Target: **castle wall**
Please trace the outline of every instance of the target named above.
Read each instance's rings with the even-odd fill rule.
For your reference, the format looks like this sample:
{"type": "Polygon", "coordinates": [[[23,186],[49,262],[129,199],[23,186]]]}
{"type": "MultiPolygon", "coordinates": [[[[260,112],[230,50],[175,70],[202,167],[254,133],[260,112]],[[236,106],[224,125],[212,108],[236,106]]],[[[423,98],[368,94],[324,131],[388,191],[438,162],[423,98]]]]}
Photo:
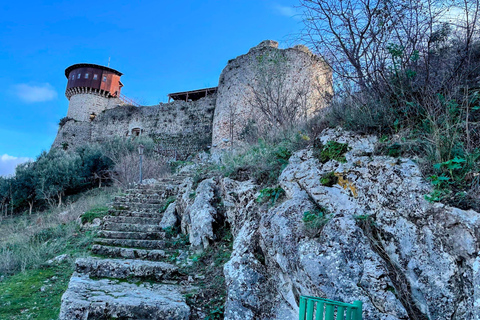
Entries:
{"type": "Polygon", "coordinates": [[[331,81],[332,77],[331,70],[321,58],[313,54],[304,46],[298,46],[287,49],[278,49],[278,43],[271,41],[264,41],[246,54],[229,61],[221,74],[217,93],[218,94],[213,126],[213,138],[212,142],[213,150],[224,149],[241,141],[241,134],[249,122],[253,121],[259,125],[263,125],[265,130],[272,130],[277,124],[268,122],[264,115],[254,104],[254,97],[253,90],[260,92],[270,86],[275,92],[278,88],[287,99],[292,99],[297,95],[301,95],[303,103],[303,121],[315,115],[317,111],[325,106],[328,100],[328,96],[333,92],[331,81]]]}
{"type": "Polygon", "coordinates": [[[73,95],[70,99],[67,115],[67,117],[74,119],[78,121],[90,121],[90,114],[94,113],[98,115],[98,114],[107,109],[115,108],[122,103],[118,98],[107,98],[101,95],[89,93],[80,93],[73,95]]]}
{"type": "Polygon", "coordinates": [[[153,106],[138,107],[130,106],[120,106],[100,112],[93,121],[80,121],[70,120],[60,129],[52,147],[60,147],[66,142],[69,148],[74,148],[83,144],[101,142],[116,137],[133,137],[138,132],[143,136],[155,138],[160,149],[165,151],[176,150],[179,154],[183,152],[187,153],[203,149],[211,143],[212,125],[216,100],[216,96],[209,96],[198,100],[189,102],[181,101],[175,101],[170,103],[153,106]]]}
{"type": "Polygon", "coordinates": [[[73,119],[66,122],[59,130],[53,144],[52,143],[52,148],[70,148],[86,144],[91,141],[91,124],[88,122],[73,120],[73,119]]]}

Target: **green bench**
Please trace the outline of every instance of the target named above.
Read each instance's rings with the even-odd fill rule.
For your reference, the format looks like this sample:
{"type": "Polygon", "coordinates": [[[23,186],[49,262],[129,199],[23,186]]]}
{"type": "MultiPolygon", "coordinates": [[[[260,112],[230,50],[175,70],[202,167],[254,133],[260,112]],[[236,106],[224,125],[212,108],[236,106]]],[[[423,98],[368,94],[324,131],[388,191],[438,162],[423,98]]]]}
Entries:
{"type": "Polygon", "coordinates": [[[362,320],[362,301],[355,301],[351,304],[325,299],[315,297],[301,296],[300,299],[300,311],[299,320],[362,320]]]}

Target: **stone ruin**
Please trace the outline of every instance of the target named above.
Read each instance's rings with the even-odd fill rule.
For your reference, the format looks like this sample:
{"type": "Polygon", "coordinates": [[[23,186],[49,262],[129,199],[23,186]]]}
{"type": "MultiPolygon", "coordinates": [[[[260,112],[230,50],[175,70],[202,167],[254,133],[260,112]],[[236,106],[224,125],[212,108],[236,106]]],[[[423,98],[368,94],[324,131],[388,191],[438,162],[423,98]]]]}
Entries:
{"type": "Polygon", "coordinates": [[[328,98],[332,91],[332,73],[326,62],[320,57],[310,52],[308,48],[300,45],[286,49],[278,49],[278,42],[267,40],[250,49],[247,53],[229,61],[220,76],[218,88],[208,88],[202,98],[200,90],[192,91],[190,98],[188,92],[168,95],[175,98],[173,102],[151,106],[137,107],[115,97],[106,97],[104,104],[98,103],[99,96],[87,99],[92,90],[82,90],[80,100],[75,96],[71,97],[68,116],[72,114],[71,109],[75,109],[75,117],[66,117],[62,122],[52,148],[74,148],[82,144],[100,142],[112,137],[124,137],[144,135],[156,138],[161,148],[166,150],[175,149],[179,152],[190,153],[211,148],[213,152],[233,146],[242,141],[245,128],[253,123],[260,129],[265,127],[272,128],[278,127],[278,123],[267,118],[254,104],[255,92],[263,92],[270,89],[281,89],[285,96],[285,100],[291,105],[296,103],[295,99],[301,99],[301,106],[300,118],[309,119],[328,103],[328,98]],[[87,105],[92,98],[96,101],[95,116],[90,115],[92,108],[87,105]],[[84,101],[84,115],[82,115],[82,106],[77,105],[79,100],[84,101]],[[116,107],[112,107],[112,102],[116,102],[116,107]]]}

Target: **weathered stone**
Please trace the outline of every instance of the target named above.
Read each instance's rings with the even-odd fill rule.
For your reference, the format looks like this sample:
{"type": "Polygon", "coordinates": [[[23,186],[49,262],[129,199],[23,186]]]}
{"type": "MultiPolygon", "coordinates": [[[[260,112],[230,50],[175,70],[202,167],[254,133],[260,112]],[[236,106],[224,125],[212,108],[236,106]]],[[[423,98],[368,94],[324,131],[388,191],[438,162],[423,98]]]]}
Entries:
{"type": "Polygon", "coordinates": [[[178,218],[176,212],[176,201],[170,204],[169,204],[163,215],[162,219],[160,223],[161,228],[165,229],[166,228],[173,228],[177,226],[178,222],[178,218]]]}
{"type": "Polygon", "coordinates": [[[212,205],[215,201],[215,190],[216,184],[213,179],[207,179],[200,182],[196,190],[194,203],[186,209],[187,213],[190,218],[190,223],[188,232],[189,236],[189,240],[192,248],[195,249],[207,248],[209,245],[209,241],[214,240],[215,236],[213,228],[213,225],[217,217],[217,211],[212,205]]]}
{"type": "Polygon", "coordinates": [[[239,230],[237,230],[243,226],[243,223],[252,217],[257,215],[257,209],[258,211],[256,200],[257,186],[251,181],[238,182],[229,178],[225,178],[221,180],[221,190],[223,197],[223,202],[226,212],[226,217],[231,227],[233,236],[236,236],[239,230]]]}
{"type": "Polygon", "coordinates": [[[153,280],[158,281],[170,278],[178,273],[178,269],[176,266],[163,262],[157,262],[141,260],[102,259],[89,257],[87,258],[81,258],[76,260],[76,272],[89,275],[90,277],[101,278],[130,279],[135,278],[145,280],[153,280]]]}
{"type": "Polygon", "coordinates": [[[62,297],[62,304],[59,319],[62,320],[106,319],[118,318],[131,319],[166,319],[170,320],[189,319],[190,313],[190,309],[185,302],[185,299],[177,287],[172,285],[165,285],[144,283],[139,285],[121,281],[108,279],[92,280],[86,275],[75,273],[71,279],[67,290],[62,297]]]}
{"type": "Polygon", "coordinates": [[[278,42],[267,40],[254,47],[247,53],[229,61],[220,76],[218,87],[215,114],[213,121],[212,142],[212,150],[216,151],[228,148],[239,143],[242,133],[249,123],[253,122],[261,128],[266,125],[266,119],[263,113],[256,108],[252,106],[253,95],[252,88],[256,88],[257,92],[264,89],[259,79],[274,64],[280,72],[277,78],[286,79],[282,82],[274,84],[279,88],[270,88],[274,90],[285,90],[291,93],[286,97],[282,97],[288,99],[297,92],[303,95],[306,102],[303,108],[308,119],[313,116],[326,105],[326,96],[332,93],[331,79],[332,75],[331,70],[322,58],[297,48],[278,49],[278,42]]]}
{"type": "MultiPolygon", "coordinates": [[[[324,144],[331,140],[348,144],[352,148],[346,154],[346,164],[331,160],[323,164],[314,158],[311,150],[303,150],[293,155],[279,179],[280,184],[287,194],[286,200],[265,212],[252,210],[250,217],[233,205],[226,208],[233,229],[237,230],[232,258],[225,267],[225,274],[229,284],[225,319],[239,319],[243,313],[246,319],[298,319],[298,296],[311,295],[347,302],[361,300],[364,304],[364,319],[396,320],[401,319],[480,319],[479,258],[480,213],[430,203],[423,197],[432,190],[430,184],[424,180],[416,164],[408,159],[373,155],[377,138],[369,136],[363,137],[336,129],[328,129],[320,138],[324,144]],[[306,224],[302,219],[305,212],[314,210],[317,205],[326,208],[329,213],[323,227],[319,225],[318,232],[311,236],[306,231],[306,224]],[[339,178],[338,184],[331,187],[321,185],[320,176],[333,171],[339,178]],[[261,268],[254,268],[259,244],[265,263],[261,268]],[[263,283],[266,288],[259,288],[252,279],[258,274],[269,281],[263,283]],[[261,315],[257,315],[257,305],[270,305],[261,315]]],[[[227,195],[238,188],[238,182],[226,182],[222,188],[227,195]]],[[[255,196],[251,194],[240,202],[247,203],[255,196]]]]}

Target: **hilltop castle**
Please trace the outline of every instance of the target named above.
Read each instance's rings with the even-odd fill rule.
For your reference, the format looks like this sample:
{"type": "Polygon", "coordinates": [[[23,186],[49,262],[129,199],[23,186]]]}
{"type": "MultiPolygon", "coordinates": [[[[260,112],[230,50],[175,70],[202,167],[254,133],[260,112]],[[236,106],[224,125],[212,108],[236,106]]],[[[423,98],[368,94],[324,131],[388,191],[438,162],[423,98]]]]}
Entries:
{"type": "Polygon", "coordinates": [[[304,45],[286,49],[278,49],[278,42],[267,40],[254,47],[247,53],[229,61],[220,76],[218,87],[174,93],[169,94],[169,103],[141,107],[121,94],[123,85],[120,79],[123,73],[111,68],[93,64],[74,64],[64,71],[68,80],[65,94],[69,101],[67,116],[61,120],[60,127],[52,147],[73,148],[86,143],[99,142],[118,136],[124,137],[145,135],[155,137],[160,148],[188,153],[210,147],[214,150],[223,149],[242,139],[241,135],[247,125],[253,121],[258,124],[266,121],[264,114],[255,107],[255,101],[261,103],[259,95],[263,93],[268,94],[269,86],[275,86],[274,91],[282,91],[282,100],[298,99],[295,104],[302,108],[302,116],[310,118],[327,103],[326,97],[332,93],[331,70],[322,58],[313,54],[304,45]]]}

